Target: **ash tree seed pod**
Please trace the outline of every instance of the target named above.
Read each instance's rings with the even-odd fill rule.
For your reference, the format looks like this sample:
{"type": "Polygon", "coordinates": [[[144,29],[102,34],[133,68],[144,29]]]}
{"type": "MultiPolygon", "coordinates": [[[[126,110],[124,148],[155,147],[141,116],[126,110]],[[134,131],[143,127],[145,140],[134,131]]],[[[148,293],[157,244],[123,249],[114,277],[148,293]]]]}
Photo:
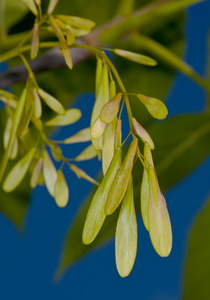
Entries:
{"type": "Polygon", "coordinates": [[[133,167],[133,164],[137,149],[138,145],[138,141],[137,138],[134,138],[130,145],[125,158],[120,168],[117,172],[110,189],[105,207],[105,214],[107,215],[111,215],[117,208],[121,202],[126,192],[130,178],[133,167]]]}
{"type": "Polygon", "coordinates": [[[148,111],[151,115],[152,116],[157,119],[161,119],[159,120],[165,119],[168,113],[168,112],[167,108],[163,102],[155,98],[146,96],[141,94],[137,94],[137,98],[142,102],[148,111]]]}
{"type": "Polygon", "coordinates": [[[143,222],[145,226],[145,227],[149,232],[149,204],[150,190],[149,181],[148,170],[148,166],[151,165],[154,169],[154,164],[153,162],[152,155],[150,147],[148,143],[145,143],[144,146],[144,154],[145,162],[146,166],[144,167],[142,180],[140,197],[141,211],[143,222]]]}
{"type": "Polygon", "coordinates": [[[47,10],[47,14],[52,14],[58,2],[58,0],[50,0],[47,10]]]}
{"type": "Polygon", "coordinates": [[[30,55],[32,60],[36,58],[38,53],[39,47],[39,27],[37,23],[35,23],[33,27],[32,43],[31,47],[31,51],[30,55]]]}
{"type": "Polygon", "coordinates": [[[70,28],[67,27],[66,29],[66,33],[67,45],[70,46],[74,44],[75,42],[75,37],[73,33],[70,28]]]}
{"type": "Polygon", "coordinates": [[[98,155],[98,152],[93,145],[91,145],[89,146],[82,151],[75,159],[77,161],[81,161],[88,160],[92,159],[98,155]]]}
{"type": "Polygon", "coordinates": [[[48,144],[50,148],[51,153],[53,157],[56,161],[61,161],[63,158],[62,150],[61,150],[60,146],[55,143],[51,141],[50,142],[49,144],[48,144]]]}
{"type": "Polygon", "coordinates": [[[107,127],[107,123],[101,121],[100,117],[98,117],[95,121],[91,128],[91,138],[95,140],[99,139],[104,133],[107,127]]]}
{"type": "Polygon", "coordinates": [[[172,246],[172,232],[170,219],[167,208],[165,199],[163,195],[160,190],[156,174],[153,167],[149,166],[148,170],[149,184],[150,188],[149,205],[149,232],[152,244],[157,253],[162,257],[166,257],[170,254],[172,246]]]}
{"type": "Polygon", "coordinates": [[[122,123],[120,119],[117,119],[115,130],[115,140],[114,145],[115,149],[116,149],[121,146],[122,134],[122,123]]]}
{"type": "Polygon", "coordinates": [[[39,97],[40,96],[49,108],[50,108],[57,113],[63,115],[65,114],[65,110],[61,103],[55,98],[48,93],[43,90],[40,87],[38,90],[39,97]]]}
{"type": "Polygon", "coordinates": [[[114,178],[116,173],[120,166],[121,162],[121,148],[120,148],[115,151],[115,154],[108,170],[106,174],[102,180],[94,195],[87,214],[83,230],[82,236],[82,240],[84,244],[90,244],[95,238],[99,232],[103,224],[106,217],[104,210],[104,208],[107,198],[109,190],[114,178]]]}
{"type": "Polygon", "coordinates": [[[133,118],[133,122],[134,128],[136,133],[144,143],[148,143],[150,147],[150,149],[154,150],[154,147],[155,149],[154,143],[147,131],[139,124],[135,118],[133,118]]]}
{"type": "Polygon", "coordinates": [[[90,131],[90,127],[86,128],[85,128],[81,130],[72,136],[68,138],[63,141],[64,144],[70,144],[77,143],[86,142],[91,140],[90,131]]]}
{"type": "Polygon", "coordinates": [[[76,27],[82,29],[93,28],[95,25],[95,23],[91,20],[75,16],[61,15],[56,15],[56,17],[63,21],[65,23],[71,26],[76,27]]]}
{"type": "Polygon", "coordinates": [[[45,123],[46,126],[64,126],[72,124],[78,121],[81,117],[81,111],[78,109],[69,109],[65,111],[65,114],[61,115],[59,115],[53,118],[45,123]]]}
{"type": "Polygon", "coordinates": [[[14,190],[21,182],[25,176],[28,170],[34,156],[37,150],[36,148],[32,148],[22,159],[18,161],[18,162],[12,169],[9,173],[5,180],[3,184],[3,190],[7,192],[10,192],[14,190]]]}
{"type": "Polygon", "coordinates": [[[71,70],[73,67],[73,63],[69,48],[68,47],[67,43],[57,20],[52,17],[54,16],[50,15],[49,18],[49,20],[53,30],[59,41],[61,46],[61,52],[63,55],[67,65],[71,70]]]}
{"type": "Polygon", "coordinates": [[[39,119],[40,117],[41,119],[42,113],[42,107],[40,98],[38,93],[36,89],[34,87],[33,91],[34,97],[34,114],[35,118],[39,119]]]}
{"type": "Polygon", "coordinates": [[[42,169],[43,165],[43,159],[41,158],[39,158],[33,170],[31,178],[30,183],[31,188],[35,188],[37,186],[39,179],[42,169]]]}
{"type": "MultiPolygon", "coordinates": [[[[10,118],[8,118],[4,132],[3,137],[3,141],[4,149],[6,149],[8,145],[10,137],[12,124],[12,119],[10,118]]],[[[15,136],[12,148],[9,159],[15,159],[17,157],[18,151],[18,141],[17,136],[15,136]]]]}
{"type": "Polygon", "coordinates": [[[36,17],[38,14],[38,10],[34,2],[34,0],[21,0],[29,9],[36,17]]]}
{"type": "Polygon", "coordinates": [[[55,183],[54,190],[54,196],[56,204],[60,207],[64,207],[67,205],[69,198],[69,191],[68,186],[66,182],[65,178],[61,170],[58,170],[57,175],[57,179],[55,183]]]}
{"type": "Polygon", "coordinates": [[[117,223],[115,239],[115,253],[117,270],[121,277],[125,277],[129,275],[133,267],[135,261],[137,250],[137,223],[134,202],[133,189],[132,176],[129,182],[128,188],[124,197],[122,203],[117,223]]]}
{"type": "Polygon", "coordinates": [[[51,196],[54,197],[54,190],[55,184],[57,180],[57,171],[46,149],[44,149],[43,156],[44,157],[43,164],[43,174],[45,183],[48,191],[51,196]]]}
{"type": "Polygon", "coordinates": [[[82,178],[96,185],[99,185],[97,181],[96,181],[91,177],[84,171],[80,168],[73,164],[72,164],[69,166],[72,171],[76,174],[79,179],[82,178]]]}
{"type": "Polygon", "coordinates": [[[104,105],[101,111],[100,116],[101,121],[108,123],[111,123],[116,117],[118,113],[119,109],[120,102],[122,98],[122,93],[117,93],[109,102],[104,105]]]}
{"type": "Polygon", "coordinates": [[[153,59],[147,56],[140,54],[124,50],[120,49],[114,49],[113,52],[118,55],[122,57],[132,61],[138,63],[149,66],[156,66],[157,64],[157,62],[153,59]]]}

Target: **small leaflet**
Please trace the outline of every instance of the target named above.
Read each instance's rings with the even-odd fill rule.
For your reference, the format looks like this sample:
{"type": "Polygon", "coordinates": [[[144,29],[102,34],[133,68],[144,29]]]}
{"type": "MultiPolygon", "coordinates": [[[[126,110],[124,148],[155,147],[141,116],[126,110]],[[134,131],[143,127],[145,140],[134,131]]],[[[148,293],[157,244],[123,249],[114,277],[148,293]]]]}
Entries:
{"type": "Polygon", "coordinates": [[[120,102],[122,98],[122,93],[117,93],[108,103],[104,105],[101,111],[100,116],[101,121],[108,123],[111,123],[116,117],[118,113],[119,109],[120,102]]]}
{"type": "Polygon", "coordinates": [[[66,110],[64,115],[59,115],[54,118],[50,120],[45,123],[46,126],[64,126],[72,124],[78,121],[81,117],[81,111],[78,109],[68,109],[70,110],[66,110]]]}
{"type": "Polygon", "coordinates": [[[172,246],[172,232],[170,220],[165,200],[163,195],[160,190],[156,174],[152,166],[149,166],[148,171],[149,183],[150,187],[149,208],[149,232],[152,244],[157,253],[162,257],[166,257],[170,254],[172,246]]]}
{"type": "Polygon", "coordinates": [[[134,202],[133,191],[132,176],[131,178],[126,193],[123,199],[117,223],[115,239],[115,252],[117,269],[121,277],[125,277],[129,275],[133,267],[135,261],[137,250],[137,225],[135,209],[134,202]]]}
{"type": "Polygon", "coordinates": [[[9,173],[5,180],[3,184],[3,190],[7,192],[11,192],[12,191],[20,184],[27,172],[34,156],[37,149],[36,148],[32,148],[19,162],[15,165],[9,173]]]}
{"type": "Polygon", "coordinates": [[[93,145],[91,145],[89,146],[82,151],[75,159],[77,161],[81,161],[88,160],[92,159],[98,155],[98,152],[93,145]]]}
{"type": "Polygon", "coordinates": [[[43,163],[43,159],[41,158],[40,157],[36,164],[32,173],[31,180],[30,179],[30,184],[31,188],[35,188],[37,185],[39,180],[40,174],[42,170],[43,163]]]}
{"type": "Polygon", "coordinates": [[[74,135],[68,138],[63,141],[64,144],[70,144],[77,143],[86,142],[91,140],[90,132],[90,128],[88,127],[89,128],[85,128],[78,132],[74,135]]]}
{"type": "Polygon", "coordinates": [[[54,190],[55,184],[57,180],[57,171],[46,149],[44,149],[44,154],[43,152],[44,157],[43,168],[43,174],[45,183],[48,191],[53,198],[54,196],[54,190]]]}
{"type": "Polygon", "coordinates": [[[132,61],[138,63],[149,66],[156,66],[157,64],[157,62],[153,59],[147,56],[140,54],[124,50],[118,49],[113,49],[114,53],[122,57],[132,61]]]}
{"type": "Polygon", "coordinates": [[[154,143],[147,131],[139,124],[135,118],[133,118],[133,123],[136,133],[141,139],[145,144],[146,141],[149,145],[150,147],[150,149],[154,150],[155,146],[154,147],[154,143]]]}
{"type": "Polygon", "coordinates": [[[138,99],[142,102],[148,111],[151,115],[152,116],[157,119],[161,119],[159,120],[165,119],[168,113],[168,111],[164,103],[161,101],[155,98],[146,96],[141,94],[137,94],[138,99]]]}
{"type": "Polygon", "coordinates": [[[57,175],[57,180],[55,184],[55,188],[54,195],[56,204],[60,207],[65,207],[67,205],[69,197],[69,191],[68,186],[66,182],[65,178],[61,170],[58,170],[57,175]]]}
{"type": "Polygon", "coordinates": [[[138,139],[134,138],[130,145],[125,158],[120,168],[117,172],[110,189],[105,207],[105,214],[107,215],[111,215],[117,208],[121,202],[126,192],[130,178],[133,167],[133,164],[137,149],[138,145],[138,139]]]}
{"type": "Polygon", "coordinates": [[[63,115],[65,114],[65,110],[61,103],[55,98],[40,88],[39,87],[38,92],[39,96],[43,99],[47,106],[51,108],[54,111],[59,114],[63,115]]]}
{"type": "Polygon", "coordinates": [[[100,184],[94,195],[87,214],[83,230],[82,239],[83,243],[85,244],[89,244],[94,240],[101,228],[103,224],[106,217],[104,210],[105,205],[110,187],[112,183],[116,173],[120,166],[121,162],[121,148],[120,148],[115,151],[115,154],[108,170],[106,174],[100,184]]]}

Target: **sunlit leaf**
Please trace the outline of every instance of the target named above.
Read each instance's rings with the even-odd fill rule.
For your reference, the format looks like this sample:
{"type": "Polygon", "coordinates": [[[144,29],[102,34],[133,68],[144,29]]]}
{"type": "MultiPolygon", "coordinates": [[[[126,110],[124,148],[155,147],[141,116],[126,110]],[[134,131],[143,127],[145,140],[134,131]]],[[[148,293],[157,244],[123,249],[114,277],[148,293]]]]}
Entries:
{"type": "Polygon", "coordinates": [[[122,57],[135,62],[138,63],[143,64],[149,66],[156,66],[157,64],[157,62],[153,59],[147,56],[136,53],[131,52],[129,51],[118,49],[113,49],[114,53],[122,57]]]}
{"type": "Polygon", "coordinates": [[[152,244],[156,251],[160,256],[165,257],[169,255],[171,251],[172,245],[172,233],[170,220],[165,200],[163,195],[160,190],[156,175],[153,167],[149,165],[148,172],[149,184],[150,188],[149,205],[149,212],[148,216],[149,222],[149,232],[152,244]]]}
{"type": "Polygon", "coordinates": [[[56,204],[60,207],[65,207],[67,205],[69,198],[69,191],[68,186],[66,182],[65,178],[61,170],[58,170],[57,175],[57,180],[55,184],[55,188],[54,195],[56,204]]]}
{"type": "Polygon", "coordinates": [[[68,138],[63,141],[65,145],[66,144],[71,144],[75,143],[86,142],[91,140],[90,132],[90,128],[88,127],[89,128],[82,129],[82,130],[78,132],[74,135],[68,138]]]}
{"type": "Polygon", "coordinates": [[[54,197],[54,190],[55,184],[57,180],[57,172],[55,167],[47,151],[44,148],[44,153],[43,172],[44,179],[47,189],[50,194],[50,195],[54,197]]]}
{"type": "Polygon", "coordinates": [[[168,113],[168,111],[164,103],[161,101],[155,98],[144,96],[146,95],[137,94],[138,99],[142,102],[147,109],[148,111],[154,118],[162,120],[163,119],[165,119],[168,113]]]}
{"type": "Polygon", "coordinates": [[[36,150],[36,148],[34,148],[24,156],[13,168],[9,173],[5,180],[3,184],[3,187],[4,191],[9,192],[13,191],[20,183],[23,179],[26,174],[28,169],[35,154],[36,150]]]}
{"type": "Polygon", "coordinates": [[[40,175],[40,174],[42,170],[43,163],[43,159],[41,157],[37,162],[32,173],[31,179],[30,182],[30,186],[33,188],[35,188],[38,183],[38,182],[40,175]]]}
{"type": "Polygon", "coordinates": [[[101,117],[98,117],[93,124],[91,128],[91,138],[95,140],[99,139],[104,133],[107,127],[107,123],[102,122],[100,118],[101,117]]]}
{"type": "Polygon", "coordinates": [[[68,111],[67,109],[64,115],[59,115],[54,118],[50,120],[45,123],[46,126],[64,126],[72,124],[78,121],[81,117],[81,111],[77,109],[69,109],[68,111]]]}
{"type": "Polygon", "coordinates": [[[47,105],[48,106],[54,111],[59,114],[63,115],[65,114],[65,110],[61,103],[56,99],[52,96],[40,88],[38,89],[38,93],[40,96],[44,101],[47,105]]]}
{"type": "Polygon", "coordinates": [[[125,158],[120,168],[117,172],[110,189],[105,207],[105,211],[106,215],[109,215],[113,213],[119,205],[123,198],[126,192],[130,178],[133,167],[133,164],[137,149],[138,144],[138,140],[135,138],[131,143],[128,150],[125,158]]]}
{"type": "Polygon", "coordinates": [[[153,141],[147,131],[139,124],[135,118],[133,118],[133,123],[136,133],[141,139],[144,143],[146,142],[151,146],[149,147],[153,150],[155,147],[153,141]]]}
{"type": "Polygon", "coordinates": [[[77,161],[89,160],[97,156],[98,154],[98,152],[93,145],[91,145],[89,146],[78,155],[75,159],[77,161]]]}
{"type": "Polygon", "coordinates": [[[100,114],[100,118],[103,122],[110,123],[114,120],[117,115],[118,111],[119,111],[119,107],[122,96],[122,93],[118,93],[103,107],[100,114]]]}
{"type": "Polygon", "coordinates": [[[90,206],[87,214],[83,231],[82,238],[84,244],[88,244],[92,242],[95,238],[100,230],[106,217],[104,210],[105,205],[110,187],[113,181],[115,175],[120,166],[121,160],[121,149],[119,148],[115,153],[114,157],[109,168],[107,172],[95,193],[90,206]]]}
{"type": "Polygon", "coordinates": [[[88,181],[96,185],[98,185],[98,182],[96,181],[91,177],[84,171],[80,168],[75,165],[71,164],[70,167],[70,168],[78,177],[79,178],[83,178],[88,181]]]}
{"type": "Polygon", "coordinates": [[[118,271],[121,277],[125,277],[129,275],[133,267],[135,261],[137,250],[137,225],[135,209],[134,205],[133,188],[132,178],[131,176],[127,191],[123,199],[117,223],[115,241],[115,249],[116,263],[118,271]]]}

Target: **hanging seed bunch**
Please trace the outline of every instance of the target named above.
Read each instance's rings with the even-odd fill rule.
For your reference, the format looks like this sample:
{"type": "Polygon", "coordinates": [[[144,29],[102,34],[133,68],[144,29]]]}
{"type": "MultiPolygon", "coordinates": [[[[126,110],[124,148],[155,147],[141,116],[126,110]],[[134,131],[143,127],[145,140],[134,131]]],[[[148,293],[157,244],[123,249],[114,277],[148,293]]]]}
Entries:
{"type": "MultiPolygon", "coordinates": [[[[21,182],[28,172],[30,176],[30,182],[31,188],[35,188],[38,184],[45,184],[49,193],[53,197],[58,206],[63,207],[69,202],[69,191],[67,182],[62,171],[63,166],[67,164],[72,172],[98,186],[91,203],[85,221],[82,238],[84,244],[90,244],[97,236],[106,218],[120,207],[115,236],[115,247],[116,263],[119,274],[123,277],[128,276],[133,267],[137,250],[137,226],[133,192],[132,170],[137,159],[141,161],[143,168],[143,174],[141,187],[141,211],[144,224],[149,233],[153,245],[157,253],[161,256],[168,256],[172,246],[172,236],[170,220],[165,200],[158,183],[152,156],[152,151],[155,147],[151,137],[138,121],[133,117],[129,100],[129,94],[126,90],[116,69],[103,50],[93,46],[76,43],[76,37],[88,34],[95,25],[92,21],[74,16],[60,15],[52,15],[58,0],[50,0],[46,15],[42,15],[41,0],[22,0],[36,17],[31,34],[31,44],[20,47],[0,56],[0,61],[6,60],[19,55],[28,70],[28,78],[24,89],[19,97],[6,91],[0,90],[0,100],[5,103],[7,118],[3,139],[5,151],[0,166],[0,181],[4,180],[2,186],[7,193],[13,191],[21,182]],[[90,122],[90,127],[82,129],[59,143],[68,144],[86,142],[92,143],[75,157],[75,162],[92,159],[97,156],[102,162],[103,178],[99,184],[83,170],[64,156],[57,142],[50,140],[45,133],[45,128],[70,125],[79,120],[82,113],[77,109],[65,109],[60,101],[39,86],[23,52],[29,49],[32,60],[36,58],[40,47],[54,47],[59,45],[68,67],[72,70],[73,66],[70,49],[76,47],[91,51],[96,57],[95,101],[90,122]],[[121,115],[124,107],[127,111],[132,139],[124,159],[122,161],[122,148],[125,141],[122,141],[122,126],[121,115]],[[53,32],[59,42],[39,42],[39,28],[53,32]],[[42,106],[43,102],[56,114],[53,118],[45,122],[42,121],[42,106]],[[3,180],[9,160],[13,160],[19,156],[22,156],[15,164],[3,180]],[[139,142],[144,143],[144,151],[142,154],[139,148],[139,142]],[[55,168],[55,160],[60,164],[59,168],[55,168]]],[[[136,96],[136,101],[141,101],[148,111],[154,118],[162,120],[167,116],[167,108],[160,100],[140,94],[131,94],[136,96]]],[[[155,66],[156,62],[152,58],[139,54],[119,49],[112,49],[113,53],[129,60],[149,66],[155,66]]]]}

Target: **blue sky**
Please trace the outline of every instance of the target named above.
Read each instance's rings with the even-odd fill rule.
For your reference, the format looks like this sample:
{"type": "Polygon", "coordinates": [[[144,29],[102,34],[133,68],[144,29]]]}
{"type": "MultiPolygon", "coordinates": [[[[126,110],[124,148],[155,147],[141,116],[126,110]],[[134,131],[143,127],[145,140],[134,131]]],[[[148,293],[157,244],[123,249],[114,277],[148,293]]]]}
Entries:
{"type": "MultiPolygon", "coordinates": [[[[68,206],[64,209],[59,209],[49,195],[45,188],[37,188],[34,192],[25,221],[25,234],[20,234],[12,224],[0,213],[1,240],[0,253],[0,297],[4,300],[17,299],[15,300],[56,299],[89,299],[93,300],[100,299],[116,299],[175,300],[179,299],[182,285],[183,267],[189,230],[195,217],[204,204],[209,191],[210,165],[209,158],[191,174],[166,194],[167,202],[173,228],[173,247],[171,255],[164,259],[159,257],[153,249],[148,234],[144,228],[141,219],[138,220],[138,227],[139,237],[137,258],[132,272],[128,278],[123,279],[119,277],[115,266],[114,245],[113,241],[99,250],[93,252],[84,258],[67,271],[61,281],[57,284],[53,284],[52,277],[57,267],[64,240],[66,233],[86,194],[91,189],[91,185],[84,181],[78,181],[73,174],[69,173],[70,200],[68,206]]],[[[187,46],[183,57],[200,75],[205,75],[207,48],[207,35],[210,25],[209,13],[210,9],[210,1],[205,1],[199,5],[191,7],[187,12],[187,21],[185,30],[187,37],[187,46]]],[[[205,95],[201,88],[181,74],[177,74],[166,101],[170,117],[181,113],[202,112],[205,107],[205,95]]],[[[96,163],[92,169],[92,161],[85,164],[86,168],[92,176],[96,176],[100,164],[96,163]]],[[[84,97],[80,96],[77,100],[75,105],[83,111],[84,97]]],[[[89,124],[89,117],[86,108],[83,120],[85,126],[89,124]]],[[[71,128],[74,132],[82,126],[76,124],[71,128]]],[[[67,136],[64,128],[60,133],[60,138],[67,136]]],[[[89,95],[89,102],[93,104],[93,97],[89,95]]],[[[76,151],[76,147],[71,150],[76,151]]]]}

